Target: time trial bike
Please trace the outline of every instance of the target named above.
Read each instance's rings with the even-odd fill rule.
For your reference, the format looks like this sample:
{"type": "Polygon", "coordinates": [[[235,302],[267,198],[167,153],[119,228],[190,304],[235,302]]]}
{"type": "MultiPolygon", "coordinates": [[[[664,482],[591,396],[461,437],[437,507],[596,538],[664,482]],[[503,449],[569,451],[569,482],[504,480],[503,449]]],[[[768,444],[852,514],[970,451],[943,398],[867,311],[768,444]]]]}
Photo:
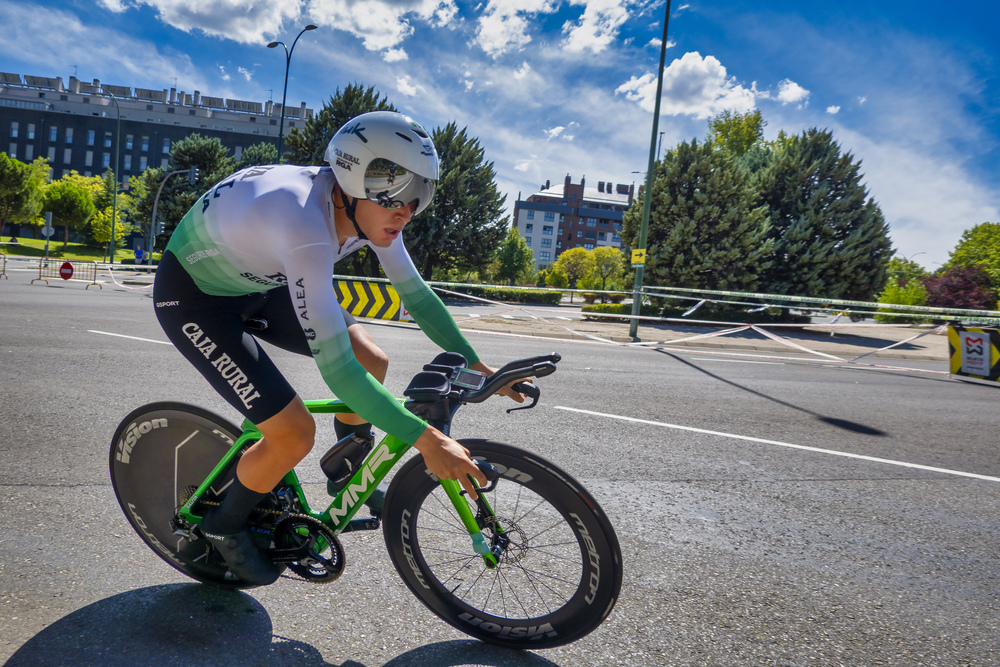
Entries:
{"type": "MultiPolygon", "coordinates": [[[[388,434],[370,452],[324,510],[313,510],[293,469],[252,513],[250,527],[257,542],[288,577],[314,583],[332,582],[344,571],[345,557],[340,534],[381,528],[389,556],[408,589],[437,616],[461,631],[487,642],[518,648],[548,648],[572,642],[590,633],[608,617],[619,596],[623,576],[621,550],[614,528],[596,499],[573,476],[539,455],[517,447],[485,439],[459,439],[490,481],[474,502],[456,480],[440,480],[428,470],[419,454],[403,460],[411,446],[388,434]],[[380,508],[364,519],[354,517],[398,463],[380,508]]],[[[110,469],[115,494],[131,526],[155,553],[178,570],[203,583],[232,588],[249,587],[231,574],[222,557],[197,528],[206,510],[220,503],[233,479],[240,455],[262,435],[248,420],[240,428],[198,406],[161,401],[136,408],[119,425],[111,442],[110,469]]],[[[510,362],[489,377],[468,368],[464,356],[443,352],[414,377],[404,392],[406,408],[448,435],[458,407],[483,401],[512,381],[552,374],[560,357],[556,353],[510,362]]],[[[341,400],[305,400],[311,413],[350,412],[341,400]]],[[[532,401],[507,412],[535,407],[541,391],[535,384],[520,380],[514,387],[532,401]]]]}

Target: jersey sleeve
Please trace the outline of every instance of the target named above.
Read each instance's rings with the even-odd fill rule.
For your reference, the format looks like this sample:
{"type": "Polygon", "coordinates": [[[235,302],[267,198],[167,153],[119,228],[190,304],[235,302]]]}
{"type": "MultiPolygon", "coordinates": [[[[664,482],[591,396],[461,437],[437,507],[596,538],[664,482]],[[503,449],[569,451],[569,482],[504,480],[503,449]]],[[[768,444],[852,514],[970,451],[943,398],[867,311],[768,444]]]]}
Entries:
{"type": "Polygon", "coordinates": [[[423,331],[431,340],[445,351],[462,353],[471,365],[476,363],[481,359],[459,329],[454,319],[441,300],[426,283],[416,269],[400,236],[387,248],[370,247],[375,251],[386,274],[399,294],[406,308],[423,331]]]}
{"type": "Polygon", "coordinates": [[[326,383],[334,394],[348,405],[354,412],[379,428],[412,445],[416,442],[427,426],[425,422],[408,411],[372,376],[367,372],[354,355],[343,313],[332,286],[333,250],[329,243],[313,243],[292,248],[285,253],[285,268],[293,305],[300,324],[310,345],[313,357],[326,383]]]}

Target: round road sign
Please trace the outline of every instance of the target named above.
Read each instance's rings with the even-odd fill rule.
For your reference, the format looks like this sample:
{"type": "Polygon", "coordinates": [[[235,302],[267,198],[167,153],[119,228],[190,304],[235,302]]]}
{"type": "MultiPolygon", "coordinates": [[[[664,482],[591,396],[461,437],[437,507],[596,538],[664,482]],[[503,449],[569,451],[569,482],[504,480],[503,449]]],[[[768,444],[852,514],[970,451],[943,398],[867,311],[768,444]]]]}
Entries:
{"type": "Polygon", "coordinates": [[[71,278],[73,274],[73,268],[70,262],[67,261],[62,264],[59,271],[60,276],[65,280],[67,280],[71,278]]]}

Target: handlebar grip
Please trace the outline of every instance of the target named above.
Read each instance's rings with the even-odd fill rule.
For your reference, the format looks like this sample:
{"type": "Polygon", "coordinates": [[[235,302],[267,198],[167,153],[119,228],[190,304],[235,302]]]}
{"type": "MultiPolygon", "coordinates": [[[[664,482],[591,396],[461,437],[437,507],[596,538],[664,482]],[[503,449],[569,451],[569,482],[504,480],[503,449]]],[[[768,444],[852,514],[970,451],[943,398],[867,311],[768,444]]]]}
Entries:
{"type": "Polygon", "coordinates": [[[554,352],[553,353],[512,361],[497,370],[497,374],[517,369],[528,369],[539,364],[547,362],[553,364],[558,363],[561,359],[561,355],[554,352]]]}
{"type": "Polygon", "coordinates": [[[524,381],[513,384],[511,387],[514,391],[528,396],[533,399],[537,399],[540,395],[540,389],[535,385],[524,381]]]}

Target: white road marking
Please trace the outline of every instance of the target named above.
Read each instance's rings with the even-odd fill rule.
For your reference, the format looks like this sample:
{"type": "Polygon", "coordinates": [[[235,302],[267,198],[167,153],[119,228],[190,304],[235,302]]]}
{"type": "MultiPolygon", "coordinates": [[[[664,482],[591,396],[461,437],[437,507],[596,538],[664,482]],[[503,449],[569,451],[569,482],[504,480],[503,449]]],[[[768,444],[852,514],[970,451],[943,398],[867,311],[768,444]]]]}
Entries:
{"type": "Polygon", "coordinates": [[[755,361],[741,360],[717,359],[715,358],[692,358],[692,360],[701,361],[708,361],[726,363],[741,363],[754,364],[777,365],[784,365],[784,362],[755,361]]]}
{"type": "Polygon", "coordinates": [[[131,336],[114,333],[95,330],[88,330],[88,332],[98,334],[119,337],[141,341],[168,345],[172,345],[172,343],[168,341],[163,341],[131,336]]]}
{"type": "Polygon", "coordinates": [[[911,463],[801,445],[691,427],[586,410],[562,406],[552,406],[558,409],[578,413],[685,431],[735,439],[842,457],[926,471],[946,474],[994,482],[1000,482],[1000,478],[996,477],[911,463]]]}

